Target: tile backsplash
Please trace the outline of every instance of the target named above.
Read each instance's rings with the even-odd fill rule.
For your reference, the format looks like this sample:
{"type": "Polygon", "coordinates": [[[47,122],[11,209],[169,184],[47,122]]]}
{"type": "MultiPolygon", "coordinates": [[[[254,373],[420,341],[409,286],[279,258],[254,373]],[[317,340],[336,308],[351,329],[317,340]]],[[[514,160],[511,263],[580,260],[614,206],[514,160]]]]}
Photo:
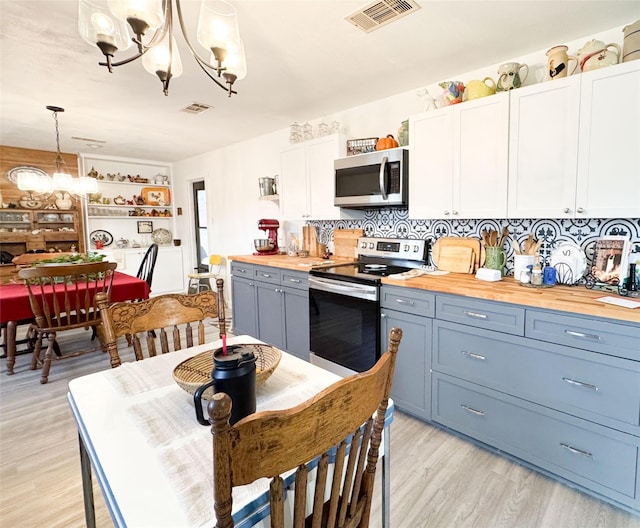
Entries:
{"type": "MultiPolygon", "coordinates": [[[[443,236],[460,236],[480,238],[482,229],[501,230],[504,225],[509,229],[509,239],[515,237],[521,244],[531,232],[537,239],[542,239],[541,259],[547,259],[551,250],[561,242],[574,242],[584,250],[589,260],[592,258],[594,241],[599,237],[611,235],[623,235],[631,240],[631,252],[640,253],[640,219],[494,219],[472,220],[416,220],[408,218],[408,210],[404,208],[366,209],[364,219],[324,221],[320,220],[309,221],[308,224],[317,227],[320,241],[331,241],[333,229],[363,229],[366,236],[400,238],[430,239],[434,241],[443,236]]],[[[504,245],[507,252],[507,272],[512,274],[513,266],[513,251],[509,242],[504,245]]]]}

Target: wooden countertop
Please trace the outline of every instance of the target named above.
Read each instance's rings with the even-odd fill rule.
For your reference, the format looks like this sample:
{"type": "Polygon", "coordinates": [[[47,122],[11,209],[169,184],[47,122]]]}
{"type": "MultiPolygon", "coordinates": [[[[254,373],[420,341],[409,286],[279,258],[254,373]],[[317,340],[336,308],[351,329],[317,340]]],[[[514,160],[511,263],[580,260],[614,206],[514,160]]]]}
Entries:
{"type": "MultiPolygon", "coordinates": [[[[469,274],[450,273],[446,275],[426,275],[406,280],[382,279],[383,284],[431,291],[437,293],[446,293],[531,307],[562,311],[570,313],[607,318],[640,324],[640,308],[632,309],[607,304],[594,299],[606,296],[618,297],[614,293],[598,290],[590,290],[582,286],[560,286],[538,289],[522,286],[511,277],[505,277],[502,281],[492,282],[482,281],[469,274]]],[[[228,257],[228,260],[299,271],[308,271],[313,267],[352,262],[354,259],[332,258],[328,261],[315,257],[300,258],[283,255],[239,255],[228,257]]]]}

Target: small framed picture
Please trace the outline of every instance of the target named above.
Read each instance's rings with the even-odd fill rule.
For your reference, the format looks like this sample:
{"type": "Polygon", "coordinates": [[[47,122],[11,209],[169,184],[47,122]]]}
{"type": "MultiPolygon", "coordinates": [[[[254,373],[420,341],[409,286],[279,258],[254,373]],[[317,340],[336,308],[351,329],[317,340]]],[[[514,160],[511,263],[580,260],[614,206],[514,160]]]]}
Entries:
{"type": "Polygon", "coordinates": [[[137,229],[138,233],[152,233],[153,231],[153,222],[151,221],[138,221],[137,224],[137,229]]]}
{"type": "Polygon", "coordinates": [[[630,246],[630,241],[627,237],[621,236],[608,236],[597,239],[595,242],[592,262],[591,263],[591,273],[597,284],[602,284],[614,286],[618,286],[626,279],[628,272],[628,262],[630,246]]]}

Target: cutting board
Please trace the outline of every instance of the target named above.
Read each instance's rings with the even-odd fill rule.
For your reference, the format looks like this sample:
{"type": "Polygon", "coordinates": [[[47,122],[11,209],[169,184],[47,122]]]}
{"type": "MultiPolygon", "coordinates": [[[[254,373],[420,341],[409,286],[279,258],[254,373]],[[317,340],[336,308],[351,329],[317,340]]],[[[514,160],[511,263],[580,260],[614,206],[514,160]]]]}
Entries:
{"type": "Polygon", "coordinates": [[[475,253],[472,248],[464,246],[446,246],[441,248],[438,261],[438,270],[448,271],[456,273],[472,273],[475,265],[475,253]]]}
{"type": "Polygon", "coordinates": [[[333,255],[337,257],[350,258],[355,258],[356,256],[355,252],[356,250],[358,238],[364,236],[364,231],[361,229],[335,229],[333,233],[334,245],[333,255]]]}
{"type": "Polygon", "coordinates": [[[302,229],[303,234],[302,249],[308,251],[310,256],[318,256],[317,247],[317,239],[316,228],[313,226],[304,225],[302,229]]]}
{"type": "MultiPolygon", "coordinates": [[[[440,258],[444,248],[464,248],[468,248],[472,250],[474,258],[473,266],[468,267],[465,271],[457,271],[464,273],[474,273],[484,262],[484,248],[478,239],[467,237],[441,237],[436,241],[431,250],[433,264],[440,269],[445,269],[440,261],[440,258]]],[[[451,252],[447,249],[445,253],[447,258],[446,265],[453,265],[451,261],[451,252]]],[[[458,252],[456,256],[465,262],[467,253],[462,253],[458,252]]],[[[454,266],[459,270],[460,266],[454,266]]],[[[447,271],[454,271],[450,269],[447,271]]]]}

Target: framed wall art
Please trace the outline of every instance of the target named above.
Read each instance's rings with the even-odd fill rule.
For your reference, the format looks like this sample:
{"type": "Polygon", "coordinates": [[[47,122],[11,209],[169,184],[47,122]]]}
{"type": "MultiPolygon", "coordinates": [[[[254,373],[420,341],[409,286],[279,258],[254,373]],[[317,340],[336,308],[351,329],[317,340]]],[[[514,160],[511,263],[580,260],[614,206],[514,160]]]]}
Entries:
{"type": "Polygon", "coordinates": [[[137,229],[138,233],[149,234],[153,232],[153,222],[151,221],[138,221],[137,224],[137,229]]]}
{"type": "Polygon", "coordinates": [[[629,239],[623,236],[608,236],[597,239],[595,242],[590,272],[597,285],[598,284],[616,286],[621,284],[627,276],[628,272],[628,260],[630,247],[630,243],[629,239]]]}

